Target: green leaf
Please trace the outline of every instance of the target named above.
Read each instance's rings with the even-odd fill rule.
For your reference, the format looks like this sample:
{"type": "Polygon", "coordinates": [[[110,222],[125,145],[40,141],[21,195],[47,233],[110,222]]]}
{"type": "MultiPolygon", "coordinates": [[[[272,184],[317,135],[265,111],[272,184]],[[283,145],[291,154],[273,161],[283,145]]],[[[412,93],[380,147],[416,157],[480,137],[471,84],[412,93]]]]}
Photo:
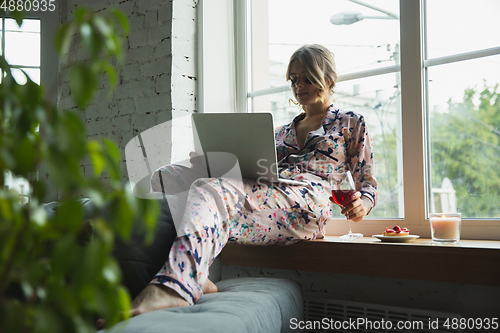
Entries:
{"type": "Polygon", "coordinates": [[[29,172],[34,171],[38,161],[38,155],[36,149],[37,148],[34,144],[30,139],[26,137],[20,141],[16,147],[15,151],[13,152],[14,158],[17,162],[16,168],[15,169],[18,175],[27,176],[29,172]]]}
{"type": "Polygon", "coordinates": [[[101,56],[106,40],[106,37],[102,36],[99,32],[94,25],[89,25],[90,29],[90,39],[89,37],[87,46],[89,49],[90,54],[92,59],[98,60],[101,56]]]}
{"type": "Polygon", "coordinates": [[[120,162],[121,155],[120,151],[115,143],[109,139],[104,137],[103,142],[106,147],[109,154],[112,159],[113,162],[117,164],[118,163],[120,162]]]}
{"type": "Polygon", "coordinates": [[[124,317],[123,319],[128,319],[130,315],[131,302],[130,297],[127,291],[124,287],[119,285],[117,288],[117,294],[116,292],[117,297],[116,297],[118,305],[124,317]]]}
{"type": "Polygon", "coordinates": [[[47,222],[47,215],[45,209],[35,205],[32,210],[30,217],[32,222],[41,227],[45,226],[47,222]]]}
{"type": "Polygon", "coordinates": [[[78,158],[82,158],[85,151],[85,143],[86,137],[85,128],[82,123],[81,118],[71,111],[66,111],[61,114],[59,122],[56,128],[56,133],[58,141],[58,147],[63,151],[69,153],[71,157],[78,158]]]}
{"type": "Polygon", "coordinates": [[[103,207],[105,203],[105,199],[102,193],[99,191],[92,188],[91,188],[86,191],[87,195],[86,195],[93,203],[97,208],[101,208],[103,207]]]}
{"type": "Polygon", "coordinates": [[[104,280],[111,284],[118,284],[121,280],[121,276],[120,269],[116,262],[110,258],[105,258],[108,260],[105,260],[102,269],[102,276],[104,280]]]}
{"type": "Polygon", "coordinates": [[[10,169],[10,170],[14,169],[17,163],[11,151],[11,142],[8,142],[8,143],[4,141],[3,143],[4,147],[0,146],[0,162],[5,169],[10,169]]]}
{"type": "MultiPolygon", "coordinates": [[[[112,230],[107,222],[101,218],[96,218],[94,225],[96,232],[97,238],[101,241],[106,244],[112,244],[114,240],[114,235],[113,230],[112,230]]],[[[111,205],[113,213],[113,216],[116,215],[117,210],[113,208],[113,202],[111,205]]]]}
{"type": "Polygon", "coordinates": [[[76,11],[75,12],[75,22],[79,24],[81,24],[84,22],[85,18],[87,15],[87,11],[85,8],[81,7],[77,7],[76,11]]]}
{"type": "MultiPolygon", "coordinates": [[[[75,271],[81,264],[78,260],[74,260],[79,257],[81,250],[77,245],[74,235],[68,234],[64,234],[59,237],[55,242],[51,260],[51,274],[57,279],[66,276],[67,272],[75,271]]],[[[62,294],[59,296],[63,296],[62,294]]]]}
{"type": "Polygon", "coordinates": [[[62,57],[68,54],[71,43],[71,38],[76,28],[74,23],[70,22],[66,22],[61,25],[57,30],[54,39],[55,46],[59,56],[62,57]]]}
{"type": "Polygon", "coordinates": [[[117,80],[115,71],[113,66],[106,62],[101,62],[101,70],[106,73],[107,73],[110,85],[110,88],[113,89],[115,88],[117,84],[117,80]]]}
{"type": "Polygon", "coordinates": [[[12,11],[9,13],[16,21],[16,22],[20,28],[22,26],[24,14],[24,11],[20,10],[22,11],[14,10],[16,11],[12,11]]]}
{"type": "Polygon", "coordinates": [[[113,204],[113,209],[116,213],[116,216],[114,216],[112,223],[113,226],[122,239],[128,239],[133,225],[133,212],[126,199],[124,198],[116,198],[113,204]]]}
{"type": "Polygon", "coordinates": [[[36,180],[31,183],[32,187],[32,194],[31,198],[37,201],[37,202],[41,202],[44,197],[45,199],[45,196],[47,192],[46,184],[41,180],[36,180]]]}
{"type": "Polygon", "coordinates": [[[108,48],[111,52],[110,53],[115,56],[118,62],[121,63],[123,57],[121,49],[121,45],[120,40],[117,36],[111,36],[108,40],[108,48]]]}
{"type": "MultiPolygon", "coordinates": [[[[32,97],[23,101],[26,106],[33,110],[39,105],[43,98],[43,89],[37,84],[31,80],[31,79],[24,70],[21,70],[24,75],[25,75],[26,79],[26,83],[20,87],[21,93],[25,96],[29,96],[32,97]]],[[[31,120],[36,121],[36,118],[31,120]]]]}
{"type": "Polygon", "coordinates": [[[144,225],[146,229],[146,235],[144,243],[150,245],[154,240],[155,233],[154,232],[157,221],[157,217],[160,212],[160,208],[157,200],[148,200],[138,199],[142,207],[141,211],[144,212],[139,215],[144,217],[144,225]]]}
{"type": "Polygon", "coordinates": [[[116,18],[121,25],[123,31],[126,37],[129,33],[129,24],[126,16],[120,10],[116,9],[111,9],[111,12],[116,18]]]}
{"type": "Polygon", "coordinates": [[[70,85],[73,98],[77,105],[81,109],[85,107],[89,104],[97,89],[98,85],[98,81],[97,74],[92,71],[90,66],[83,64],[75,64],[70,70],[70,85]]]}
{"type": "MultiPolygon", "coordinates": [[[[1,296],[6,296],[4,286],[19,285],[27,300],[0,296],[0,332],[92,332],[98,309],[110,319],[109,324],[118,321],[120,311],[129,311],[130,300],[126,290],[120,286],[121,273],[111,254],[116,235],[128,238],[139,213],[143,216],[149,226],[153,221],[153,209],[139,204],[130,191],[124,191],[120,169],[120,149],[109,139],[100,144],[87,140],[84,123],[77,112],[59,110],[45,98],[45,92],[30,79],[22,86],[13,79],[9,64],[0,55],[0,65],[3,75],[0,90],[0,274],[2,278],[1,296]],[[95,229],[92,241],[87,246],[81,243],[83,210],[76,198],[87,194],[99,210],[106,209],[106,214],[97,211],[93,217],[95,229]],[[33,194],[28,204],[21,204],[18,193],[3,188],[6,171],[18,176],[23,174],[30,182],[33,194]],[[46,211],[39,202],[45,199],[46,188],[55,194],[61,204],[54,213],[46,211]],[[84,178],[83,167],[91,160],[96,176],[106,171],[112,179],[84,178]],[[37,165],[42,166],[38,181],[34,181],[32,172],[37,165]],[[39,124],[41,133],[36,132],[39,124]],[[46,169],[51,177],[46,177],[46,169]]],[[[68,63],[70,93],[79,109],[88,105],[96,94],[102,75],[106,76],[111,88],[115,87],[118,80],[114,65],[122,58],[121,39],[117,32],[121,27],[126,35],[129,29],[125,16],[115,9],[109,15],[78,7],[74,14],[74,21],[62,24],[53,37],[58,55],[77,63],[68,63]],[[72,50],[73,42],[76,50],[87,52],[90,57],[81,62],[78,57],[66,57],[72,50]]]]}
{"type": "Polygon", "coordinates": [[[87,143],[87,147],[93,166],[94,171],[94,175],[97,176],[101,175],[102,171],[104,170],[105,164],[106,163],[104,157],[102,156],[100,144],[97,141],[93,140],[87,143]]]}
{"type": "Polygon", "coordinates": [[[80,164],[80,159],[52,147],[48,156],[47,163],[49,170],[49,174],[56,175],[51,180],[56,187],[64,191],[73,191],[80,187],[83,181],[83,171],[80,164]]]}
{"type": "Polygon", "coordinates": [[[119,167],[120,157],[120,152],[117,147],[115,143],[108,139],[104,139],[103,141],[105,148],[105,155],[107,158],[107,170],[111,178],[115,180],[121,180],[121,172],[119,167]]]}
{"type": "Polygon", "coordinates": [[[64,328],[56,312],[50,307],[43,306],[39,306],[36,310],[34,320],[34,333],[57,332],[62,332],[64,328]]]}
{"type": "Polygon", "coordinates": [[[2,196],[1,198],[0,196],[0,215],[3,221],[10,221],[14,219],[14,214],[11,203],[6,197],[2,196]]]}
{"type": "Polygon", "coordinates": [[[83,209],[81,203],[73,200],[64,202],[59,206],[57,207],[54,222],[59,228],[61,230],[67,230],[75,233],[79,230],[83,220],[83,209]]]}
{"type": "Polygon", "coordinates": [[[103,37],[108,38],[113,34],[113,30],[108,23],[103,18],[99,16],[94,16],[92,22],[95,27],[103,37]]]}
{"type": "Polygon", "coordinates": [[[90,24],[86,22],[85,22],[80,25],[79,30],[82,41],[88,46],[86,47],[91,47],[93,34],[92,28],[90,24]]]}

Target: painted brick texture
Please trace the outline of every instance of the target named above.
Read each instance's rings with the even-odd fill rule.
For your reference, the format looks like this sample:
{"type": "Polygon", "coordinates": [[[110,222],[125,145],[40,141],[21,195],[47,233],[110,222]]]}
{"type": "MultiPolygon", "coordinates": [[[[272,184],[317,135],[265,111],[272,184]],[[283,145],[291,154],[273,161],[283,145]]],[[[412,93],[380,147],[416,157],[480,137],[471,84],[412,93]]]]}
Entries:
{"type": "MultiPolygon", "coordinates": [[[[124,52],[124,60],[118,71],[119,83],[111,98],[107,92],[107,85],[104,80],[94,101],[81,114],[86,125],[88,138],[96,139],[107,137],[114,141],[121,149],[123,158],[122,167],[124,178],[128,178],[125,162],[125,147],[135,136],[172,119],[190,114],[196,110],[196,17],[197,1],[187,0],[68,0],[61,17],[71,19],[77,6],[81,5],[99,12],[111,8],[118,8],[127,16],[130,27],[130,33],[123,46],[124,52]]],[[[190,144],[188,140],[174,137],[185,132],[187,124],[175,129],[175,123],[173,128],[167,128],[168,134],[159,136],[155,154],[156,164],[170,163],[173,151],[187,155],[190,144]]],[[[61,66],[59,75],[58,106],[60,110],[76,108],[71,101],[71,91],[68,83],[67,68],[61,66]]],[[[69,60],[82,59],[82,52],[73,48],[68,55],[69,60]]],[[[86,172],[91,172],[87,162],[83,166],[86,172]]]]}

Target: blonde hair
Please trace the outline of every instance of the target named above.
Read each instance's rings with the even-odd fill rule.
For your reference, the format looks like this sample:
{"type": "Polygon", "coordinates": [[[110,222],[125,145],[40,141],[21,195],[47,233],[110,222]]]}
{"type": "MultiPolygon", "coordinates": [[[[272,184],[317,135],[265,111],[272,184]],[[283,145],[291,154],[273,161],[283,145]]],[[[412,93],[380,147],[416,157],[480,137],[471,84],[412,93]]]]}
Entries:
{"type": "MultiPolygon", "coordinates": [[[[300,61],[305,71],[308,78],[315,87],[319,89],[318,96],[323,102],[326,97],[328,92],[330,97],[332,97],[337,80],[337,75],[336,66],[333,53],[323,46],[318,44],[313,44],[309,45],[305,45],[296,50],[291,56],[286,73],[286,80],[290,82],[290,74],[291,66],[294,61],[300,61]]],[[[295,101],[294,104],[298,104],[295,101]]]]}

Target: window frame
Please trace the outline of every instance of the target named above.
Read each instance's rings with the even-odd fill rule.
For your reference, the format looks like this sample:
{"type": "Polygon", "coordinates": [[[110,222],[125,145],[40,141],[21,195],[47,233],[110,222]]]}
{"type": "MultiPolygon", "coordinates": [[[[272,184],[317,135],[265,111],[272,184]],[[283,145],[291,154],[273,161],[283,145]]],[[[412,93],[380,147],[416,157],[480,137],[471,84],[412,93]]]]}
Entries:
{"type": "MultiPolygon", "coordinates": [[[[427,182],[430,169],[428,158],[427,144],[429,121],[426,102],[426,69],[431,66],[477,58],[500,53],[499,47],[432,59],[425,59],[425,0],[406,1],[400,0],[400,66],[391,66],[362,73],[355,73],[338,79],[343,80],[350,80],[355,78],[401,71],[401,98],[402,152],[402,175],[411,175],[404,178],[403,187],[403,201],[404,211],[403,218],[392,218],[388,219],[368,217],[354,226],[355,231],[361,232],[368,236],[379,234],[385,228],[396,224],[410,228],[413,233],[429,238],[430,234],[427,205],[430,192],[427,182]]],[[[246,30],[249,1],[245,0],[232,1],[234,31],[233,50],[235,59],[234,76],[237,84],[228,87],[235,98],[235,109],[240,112],[248,112],[249,101],[251,97],[284,91],[289,85],[248,93],[249,81],[248,57],[249,51],[247,47],[248,35],[246,30]]],[[[462,227],[461,238],[466,239],[500,239],[500,219],[480,219],[462,218],[462,227]]],[[[346,232],[347,226],[344,219],[335,219],[327,225],[326,235],[338,235],[346,232]]],[[[209,45],[202,45],[200,55],[210,50],[209,45]]],[[[201,0],[206,6],[210,3],[228,0],[201,0]]],[[[207,81],[205,76],[200,82],[201,87],[207,81]]],[[[209,27],[201,26],[201,32],[209,27]]]]}
{"type": "MultiPolygon", "coordinates": [[[[40,85],[46,87],[47,99],[49,101],[55,105],[57,101],[57,84],[58,62],[58,58],[55,47],[54,40],[54,36],[58,26],[59,26],[59,8],[56,7],[56,10],[52,11],[34,11],[24,12],[23,19],[36,19],[40,20],[40,37],[41,41],[40,48],[40,85]]],[[[14,18],[7,13],[4,13],[2,17],[5,18],[14,18]]]]}

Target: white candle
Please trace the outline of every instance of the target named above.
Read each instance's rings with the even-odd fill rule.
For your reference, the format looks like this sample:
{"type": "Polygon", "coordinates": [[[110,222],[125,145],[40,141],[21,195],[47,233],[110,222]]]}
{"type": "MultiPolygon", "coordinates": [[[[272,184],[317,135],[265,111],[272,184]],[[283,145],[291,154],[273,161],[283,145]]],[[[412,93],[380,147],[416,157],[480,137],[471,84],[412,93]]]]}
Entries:
{"type": "Polygon", "coordinates": [[[432,236],[433,240],[442,241],[458,241],[460,238],[460,231],[461,217],[443,215],[437,215],[430,217],[430,221],[432,230],[432,236]]]}

